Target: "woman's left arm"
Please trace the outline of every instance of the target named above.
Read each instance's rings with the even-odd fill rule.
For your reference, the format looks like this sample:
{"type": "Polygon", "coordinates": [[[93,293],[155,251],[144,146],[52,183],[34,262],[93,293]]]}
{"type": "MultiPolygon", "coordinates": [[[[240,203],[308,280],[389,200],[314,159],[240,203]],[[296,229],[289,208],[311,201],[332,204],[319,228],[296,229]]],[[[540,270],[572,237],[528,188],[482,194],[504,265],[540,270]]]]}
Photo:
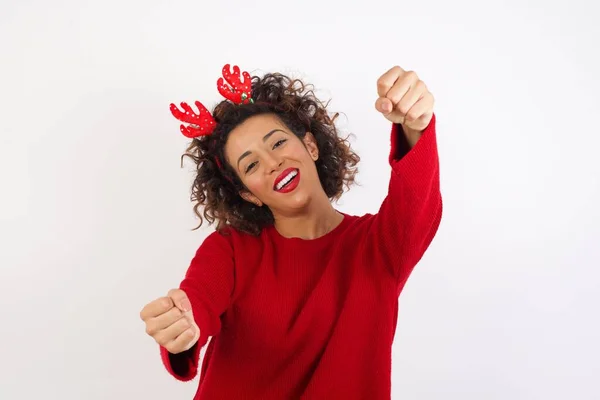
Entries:
{"type": "Polygon", "coordinates": [[[393,67],[378,80],[378,91],[379,97],[376,102],[376,109],[392,122],[391,145],[389,160],[392,171],[387,195],[378,212],[371,220],[366,242],[368,255],[376,264],[383,265],[395,277],[400,292],[414,267],[424,254],[435,235],[440,224],[442,212],[442,199],[440,191],[439,162],[436,135],[436,120],[433,110],[433,97],[425,85],[414,72],[406,71],[399,67],[393,67]]]}

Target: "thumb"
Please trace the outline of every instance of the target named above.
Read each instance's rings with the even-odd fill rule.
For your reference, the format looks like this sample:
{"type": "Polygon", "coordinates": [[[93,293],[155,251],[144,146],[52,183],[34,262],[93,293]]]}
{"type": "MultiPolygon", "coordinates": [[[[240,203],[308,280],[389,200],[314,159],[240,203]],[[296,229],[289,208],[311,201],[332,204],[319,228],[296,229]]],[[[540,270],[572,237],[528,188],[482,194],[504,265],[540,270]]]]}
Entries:
{"type": "Polygon", "coordinates": [[[386,115],[392,112],[393,110],[393,105],[390,99],[384,97],[380,97],[376,100],[375,107],[376,109],[383,114],[386,115]]]}
{"type": "Polygon", "coordinates": [[[170,297],[177,308],[184,312],[188,312],[192,310],[191,304],[186,294],[183,290],[179,289],[173,289],[168,292],[168,297],[170,297]]]}
{"type": "MultiPolygon", "coordinates": [[[[192,316],[187,316],[186,314],[186,319],[187,317],[190,322],[194,333],[194,337],[189,341],[187,345],[184,349],[184,351],[186,351],[192,348],[198,341],[200,337],[200,330],[198,326],[194,321],[192,316]]],[[[187,314],[191,314],[191,312],[189,313],[185,313],[187,314]]]]}

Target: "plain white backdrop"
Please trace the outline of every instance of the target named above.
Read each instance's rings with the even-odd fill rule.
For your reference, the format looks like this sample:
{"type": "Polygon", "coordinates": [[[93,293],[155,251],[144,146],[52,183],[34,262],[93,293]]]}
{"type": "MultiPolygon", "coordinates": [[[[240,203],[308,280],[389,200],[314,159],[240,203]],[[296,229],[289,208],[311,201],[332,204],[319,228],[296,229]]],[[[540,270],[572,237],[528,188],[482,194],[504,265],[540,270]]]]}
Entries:
{"type": "Polygon", "coordinates": [[[389,124],[374,110],[377,78],[394,64],[416,71],[436,97],[442,181],[445,210],[439,233],[400,297],[400,312],[393,353],[392,399],[599,399],[600,366],[600,183],[598,111],[600,107],[598,4],[592,0],[563,2],[371,1],[357,5],[339,1],[270,2],[232,1],[1,1],[0,13],[0,295],[0,399],[191,399],[198,382],[178,383],[163,370],[156,344],[146,335],[138,314],[143,305],[178,285],[195,250],[213,227],[190,231],[196,224],[189,199],[190,163],[180,169],[180,157],[187,144],[168,108],[170,102],[200,100],[211,107],[220,99],[215,84],[224,63],[237,64],[254,75],[277,70],[309,81],[333,111],[343,112],[338,125],[362,158],[358,183],[336,207],[353,214],[376,212],[387,191],[389,124]]]}

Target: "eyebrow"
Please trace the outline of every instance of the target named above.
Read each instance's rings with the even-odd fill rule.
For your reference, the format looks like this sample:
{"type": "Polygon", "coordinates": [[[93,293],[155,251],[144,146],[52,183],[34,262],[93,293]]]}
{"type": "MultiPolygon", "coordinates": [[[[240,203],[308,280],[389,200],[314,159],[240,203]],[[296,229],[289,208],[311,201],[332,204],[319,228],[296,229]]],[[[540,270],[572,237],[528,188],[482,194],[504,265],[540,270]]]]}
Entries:
{"type": "MultiPolygon", "coordinates": [[[[284,133],[286,132],[278,128],[272,130],[265,135],[263,137],[262,141],[265,142],[275,133],[279,131],[280,131],[284,133]]],[[[239,165],[242,159],[250,155],[251,153],[251,151],[246,151],[240,156],[237,162],[238,169],[239,169],[239,165]]]]}

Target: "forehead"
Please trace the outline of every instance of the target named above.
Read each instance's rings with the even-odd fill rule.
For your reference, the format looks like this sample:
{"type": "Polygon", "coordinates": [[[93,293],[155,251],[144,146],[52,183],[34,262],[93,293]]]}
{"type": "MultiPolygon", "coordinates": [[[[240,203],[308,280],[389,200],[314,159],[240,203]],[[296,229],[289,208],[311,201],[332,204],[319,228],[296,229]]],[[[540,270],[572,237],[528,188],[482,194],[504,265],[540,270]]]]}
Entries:
{"type": "Polygon", "coordinates": [[[251,117],[235,128],[229,134],[225,148],[226,152],[232,158],[249,150],[254,146],[263,144],[263,137],[268,133],[274,129],[281,129],[287,132],[290,130],[281,121],[279,118],[271,114],[263,114],[251,117]]]}

